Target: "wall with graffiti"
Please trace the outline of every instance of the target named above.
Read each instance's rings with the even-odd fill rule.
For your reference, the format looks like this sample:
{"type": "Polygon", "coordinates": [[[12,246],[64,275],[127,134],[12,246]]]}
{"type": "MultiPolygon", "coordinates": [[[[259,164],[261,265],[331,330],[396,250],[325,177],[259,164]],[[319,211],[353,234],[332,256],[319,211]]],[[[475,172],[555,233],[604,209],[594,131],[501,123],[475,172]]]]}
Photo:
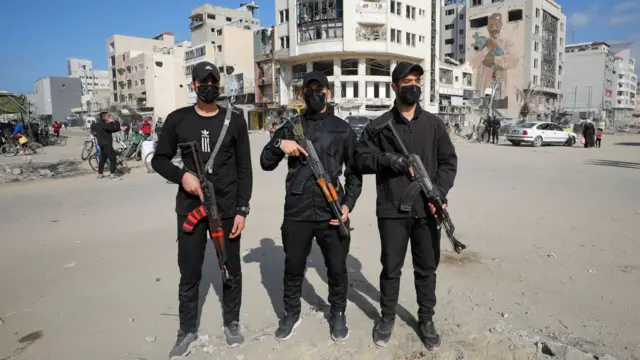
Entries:
{"type": "Polygon", "coordinates": [[[494,108],[500,110],[503,115],[511,117],[517,112],[518,104],[518,89],[522,89],[525,76],[525,63],[524,59],[527,28],[524,13],[524,8],[521,4],[507,7],[494,7],[475,12],[472,7],[468,13],[468,25],[466,39],[466,48],[467,58],[474,71],[476,98],[494,92],[494,108]]]}

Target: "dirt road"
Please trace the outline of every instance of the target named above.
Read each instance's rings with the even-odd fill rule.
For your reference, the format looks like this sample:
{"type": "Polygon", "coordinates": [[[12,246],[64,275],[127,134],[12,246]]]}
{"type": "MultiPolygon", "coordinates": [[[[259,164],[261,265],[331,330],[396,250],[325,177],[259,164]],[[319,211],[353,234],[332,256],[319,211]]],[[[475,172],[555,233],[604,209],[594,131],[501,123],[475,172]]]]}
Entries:
{"type": "MultiPolygon", "coordinates": [[[[421,346],[410,325],[417,310],[410,257],[406,260],[400,300],[401,314],[390,347],[378,350],[371,340],[372,321],[378,308],[379,242],[376,228],[374,179],[367,176],[364,190],[352,216],[353,234],[349,264],[351,284],[348,313],[351,336],[345,343],[332,343],[322,312],[327,293],[326,276],[317,246],[310,257],[303,303],[304,321],[289,342],[279,343],[272,339],[281,305],[283,257],[279,230],[283,205],[285,166],[269,174],[259,170],[258,155],[268,136],[261,133],[251,135],[255,174],[252,210],[243,238],[244,272],[243,324],[247,343],[238,350],[223,347],[218,279],[214,251],[210,248],[205,263],[201,332],[210,338],[188,359],[437,359],[534,359],[535,349],[513,345],[514,337],[552,337],[597,354],[610,353],[621,359],[640,358],[640,262],[638,255],[640,227],[640,137],[606,137],[602,149],[552,147],[534,148],[458,143],[459,175],[450,196],[450,208],[460,239],[470,247],[461,257],[446,251],[439,273],[436,322],[442,332],[444,345],[439,355],[420,354],[421,346]]],[[[95,181],[93,176],[0,186],[0,359],[166,359],[177,329],[177,293],[176,228],[173,204],[176,186],[138,170],[121,181],[95,181]]],[[[443,249],[450,249],[443,237],[443,249]]]]}

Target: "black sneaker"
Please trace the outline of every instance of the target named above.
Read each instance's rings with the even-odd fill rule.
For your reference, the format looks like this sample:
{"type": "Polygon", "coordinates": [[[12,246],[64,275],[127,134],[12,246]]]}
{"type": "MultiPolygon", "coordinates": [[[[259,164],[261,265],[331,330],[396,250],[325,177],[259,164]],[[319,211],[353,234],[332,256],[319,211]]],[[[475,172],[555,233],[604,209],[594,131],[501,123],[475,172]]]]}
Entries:
{"type": "Polygon", "coordinates": [[[346,323],[346,317],[344,312],[331,313],[329,320],[331,335],[332,340],[337,341],[343,341],[347,339],[349,334],[349,329],[346,323]]]}
{"type": "Polygon", "coordinates": [[[244,342],[244,338],[241,332],[239,322],[235,321],[225,327],[224,329],[227,345],[230,347],[236,347],[240,345],[244,342]]]}
{"type": "Polygon", "coordinates": [[[184,331],[180,330],[178,333],[176,342],[169,355],[170,360],[175,360],[182,359],[182,357],[188,355],[195,346],[197,345],[198,335],[194,332],[185,333],[184,331]]]}
{"type": "Polygon", "coordinates": [[[379,321],[374,328],[373,338],[374,342],[377,346],[384,347],[387,345],[391,337],[394,328],[395,318],[387,317],[382,317],[379,321]]]}
{"type": "Polygon", "coordinates": [[[433,321],[428,320],[420,323],[419,326],[419,331],[421,339],[425,346],[429,350],[435,350],[439,349],[441,342],[439,334],[438,334],[433,321]]]}
{"type": "Polygon", "coordinates": [[[293,332],[301,322],[299,315],[285,315],[284,319],[281,320],[278,328],[275,333],[275,339],[281,341],[288,340],[293,334],[293,332]]]}

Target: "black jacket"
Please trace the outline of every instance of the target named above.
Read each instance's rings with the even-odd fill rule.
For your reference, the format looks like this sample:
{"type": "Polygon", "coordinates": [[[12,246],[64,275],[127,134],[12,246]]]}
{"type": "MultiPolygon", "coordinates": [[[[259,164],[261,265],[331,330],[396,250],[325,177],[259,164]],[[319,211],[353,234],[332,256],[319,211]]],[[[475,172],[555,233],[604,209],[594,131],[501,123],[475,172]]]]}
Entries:
{"type": "Polygon", "coordinates": [[[119,131],[121,127],[118,121],[107,122],[102,120],[96,122],[91,125],[91,131],[96,138],[98,144],[112,144],[113,140],[112,134],[119,131]]]}
{"type": "MultiPolygon", "coordinates": [[[[307,114],[301,117],[305,138],[312,142],[324,169],[335,187],[342,173],[343,165],[345,165],[345,180],[344,188],[337,188],[341,205],[347,205],[352,212],[362,189],[362,176],[353,170],[353,156],[357,143],[356,136],[349,124],[339,118],[328,113],[311,115],[307,114]]],[[[286,177],[286,191],[284,213],[285,219],[301,221],[323,221],[335,218],[312,173],[309,165],[302,164],[300,157],[290,156],[288,160],[288,173],[286,177]]],[[[283,159],[285,155],[280,148],[274,146],[274,142],[279,139],[294,140],[292,122],[287,122],[276,130],[273,137],[263,149],[260,160],[262,169],[266,171],[273,171],[283,159]]]]}
{"type": "Polygon", "coordinates": [[[391,110],[374,120],[366,126],[360,139],[356,150],[355,161],[357,169],[364,174],[376,174],[377,204],[377,216],[381,218],[405,218],[410,217],[421,218],[427,216],[427,209],[424,196],[416,196],[411,212],[401,212],[399,208],[402,196],[410,184],[408,175],[395,173],[390,168],[384,153],[400,153],[388,128],[379,129],[391,117],[396,130],[403,139],[408,151],[418,155],[421,159],[435,187],[439,190],[442,200],[446,203],[446,195],[453,186],[457,170],[457,156],[444,122],[437,116],[423,110],[418,105],[412,120],[408,121],[399,113],[395,106],[391,110]]]}
{"type": "MultiPolygon", "coordinates": [[[[190,148],[183,148],[181,154],[184,165],[182,169],[171,162],[177,152],[178,144],[195,141],[201,152],[202,161],[206,164],[213,150],[221,132],[227,109],[220,107],[219,111],[215,116],[207,117],[200,116],[195,110],[194,106],[189,106],[174,111],[166,117],[152,161],[152,168],[166,179],[180,185],[176,197],[176,214],[185,215],[201,204],[199,198],[186,192],[181,183],[184,173],[188,171],[195,173],[195,166],[190,148]]],[[[248,208],[252,192],[252,170],[249,137],[246,123],[242,116],[236,113],[232,113],[229,126],[223,142],[213,163],[213,174],[206,174],[213,184],[219,211],[223,219],[232,218],[236,215],[248,215],[242,208],[248,208]]]]}

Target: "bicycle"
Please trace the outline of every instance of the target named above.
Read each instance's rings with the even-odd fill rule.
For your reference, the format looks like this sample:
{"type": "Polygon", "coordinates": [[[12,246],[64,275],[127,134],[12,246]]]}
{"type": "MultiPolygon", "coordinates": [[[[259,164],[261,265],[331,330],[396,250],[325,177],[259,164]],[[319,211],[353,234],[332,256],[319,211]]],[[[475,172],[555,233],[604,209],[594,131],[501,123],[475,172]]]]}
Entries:
{"type": "Polygon", "coordinates": [[[10,157],[18,155],[21,151],[25,155],[36,155],[41,153],[44,147],[40,144],[35,142],[28,142],[24,147],[15,140],[11,138],[11,141],[4,145],[0,148],[0,152],[6,157],[10,157]]]}
{"type": "Polygon", "coordinates": [[[85,139],[82,150],[81,155],[81,159],[84,161],[88,160],[91,155],[93,155],[94,152],[97,145],[96,141],[94,136],[91,135],[85,139]]]}
{"type": "MultiPolygon", "coordinates": [[[[89,157],[88,161],[89,165],[93,171],[98,171],[100,154],[100,148],[96,143],[95,148],[95,153],[89,157]]],[[[117,159],[116,169],[120,168],[128,170],[130,169],[127,166],[126,158],[123,153],[117,153],[116,159],[117,159]]],[[[105,163],[105,167],[109,166],[109,158],[105,163]]]]}

